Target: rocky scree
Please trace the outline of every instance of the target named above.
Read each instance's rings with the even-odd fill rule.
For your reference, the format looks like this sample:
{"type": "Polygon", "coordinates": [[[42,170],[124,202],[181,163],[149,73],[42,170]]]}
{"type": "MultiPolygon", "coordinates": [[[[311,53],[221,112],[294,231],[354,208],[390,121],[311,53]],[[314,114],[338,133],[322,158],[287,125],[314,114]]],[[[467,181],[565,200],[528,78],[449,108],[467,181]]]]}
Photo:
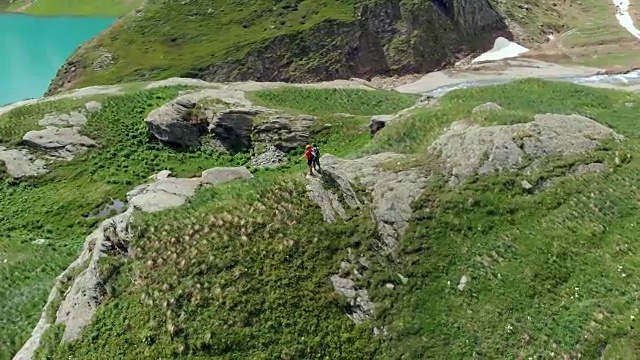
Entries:
{"type": "Polygon", "coordinates": [[[83,328],[89,324],[105,294],[104,284],[98,263],[104,256],[127,255],[129,241],[132,235],[129,225],[136,211],[149,212],[161,211],[182,205],[193,195],[198,187],[202,185],[214,186],[226,182],[241,179],[249,179],[253,177],[246,168],[215,168],[204,171],[200,178],[172,178],[170,171],[164,171],[152,177],[152,183],[138,186],[127,194],[128,206],[126,211],[103,221],[95,231],[87,237],[79,256],[56,280],[54,287],[51,291],[41,316],[29,339],[14,357],[13,360],[31,360],[46,330],[54,324],[65,324],[63,341],[71,341],[78,338],[83,328]],[[63,278],[72,277],[72,284],[65,289],[63,278]],[[55,310],[55,319],[49,318],[48,314],[55,310]]]}

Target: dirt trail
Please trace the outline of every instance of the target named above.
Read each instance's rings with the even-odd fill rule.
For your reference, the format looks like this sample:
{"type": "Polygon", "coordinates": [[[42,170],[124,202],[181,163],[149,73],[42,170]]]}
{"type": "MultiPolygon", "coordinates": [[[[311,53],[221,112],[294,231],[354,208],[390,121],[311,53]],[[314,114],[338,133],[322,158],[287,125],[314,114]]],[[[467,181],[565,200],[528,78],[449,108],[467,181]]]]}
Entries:
{"type": "Polygon", "coordinates": [[[25,12],[27,8],[28,8],[33,4],[32,0],[25,0],[25,3],[21,6],[11,12],[21,13],[25,12]]]}

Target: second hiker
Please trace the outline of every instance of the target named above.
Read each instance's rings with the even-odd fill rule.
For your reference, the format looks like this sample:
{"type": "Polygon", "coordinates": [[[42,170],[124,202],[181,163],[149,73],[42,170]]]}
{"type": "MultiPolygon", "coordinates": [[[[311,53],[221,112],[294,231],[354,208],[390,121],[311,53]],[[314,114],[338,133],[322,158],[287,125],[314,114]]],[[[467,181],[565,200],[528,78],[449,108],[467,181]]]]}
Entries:
{"type": "Polygon", "coordinates": [[[313,169],[319,172],[321,171],[319,159],[320,159],[320,151],[318,147],[314,144],[311,149],[311,150],[313,169]]]}

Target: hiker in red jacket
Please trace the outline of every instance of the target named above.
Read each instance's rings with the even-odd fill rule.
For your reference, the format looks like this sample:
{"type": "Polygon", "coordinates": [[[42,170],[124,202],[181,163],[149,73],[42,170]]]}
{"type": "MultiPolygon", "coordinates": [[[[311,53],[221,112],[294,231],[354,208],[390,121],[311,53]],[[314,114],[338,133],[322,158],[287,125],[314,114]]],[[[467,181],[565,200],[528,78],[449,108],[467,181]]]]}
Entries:
{"type": "Polygon", "coordinates": [[[312,149],[311,145],[307,144],[305,148],[306,149],[305,152],[304,157],[306,157],[307,163],[309,170],[309,175],[313,176],[313,156],[312,149]]]}

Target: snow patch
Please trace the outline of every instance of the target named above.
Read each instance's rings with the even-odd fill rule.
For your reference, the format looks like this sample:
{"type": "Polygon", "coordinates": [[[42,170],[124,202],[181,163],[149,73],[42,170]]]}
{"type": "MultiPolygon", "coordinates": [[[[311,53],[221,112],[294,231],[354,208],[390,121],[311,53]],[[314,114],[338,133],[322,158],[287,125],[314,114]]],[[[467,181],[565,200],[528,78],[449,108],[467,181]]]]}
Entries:
{"type": "Polygon", "coordinates": [[[484,53],[476,58],[472,60],[472,63],[488,61],[493,61],[516,57],[520,56],[520,55],[529,51],[530,50],[516,43],[510,41],[502,37],[498,37],[495,41],[492,49],[484,53]]]}
{"type": "Polygon", "coordinates": [[[639,39],[640,39],[640,30],[635,26],[632,18],[629,13],[630,0],[612,0],[614,5],[616,8],[616,17],[620,25],[626,29],[631,35],[639,39]]]}

